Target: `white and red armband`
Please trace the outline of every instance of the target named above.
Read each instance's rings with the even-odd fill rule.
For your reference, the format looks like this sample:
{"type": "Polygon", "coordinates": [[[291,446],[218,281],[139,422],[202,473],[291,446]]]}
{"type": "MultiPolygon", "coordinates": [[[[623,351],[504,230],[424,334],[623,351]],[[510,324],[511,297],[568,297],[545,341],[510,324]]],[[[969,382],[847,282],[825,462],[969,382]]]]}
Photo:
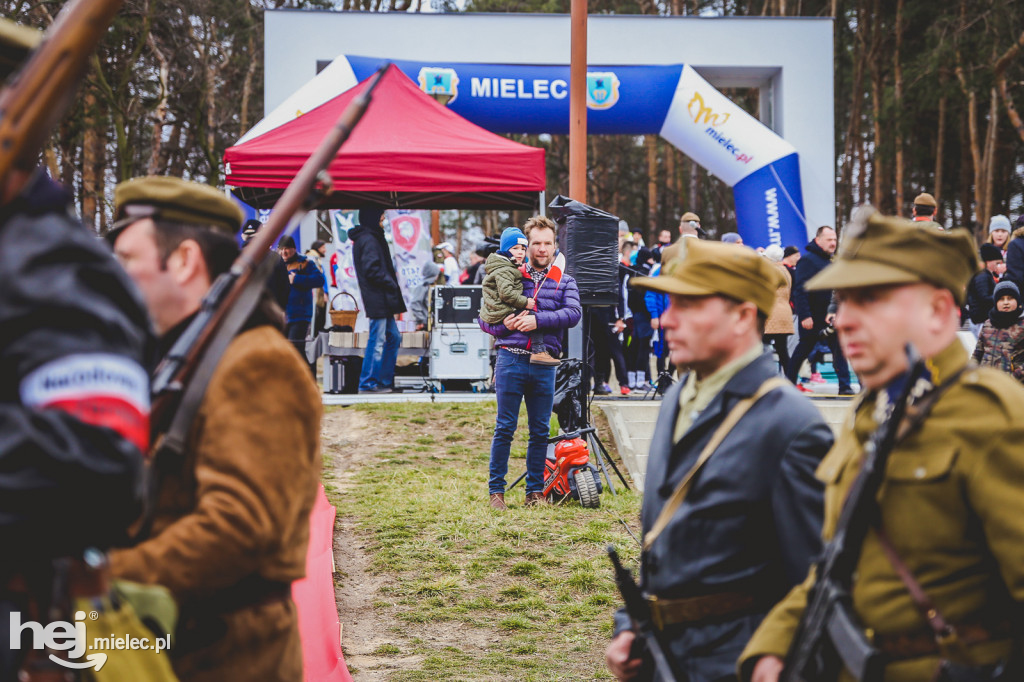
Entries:
{"type": "Polygon", "coordinates": [[[134,445],[145,455],[149,445],[149,420],[150,408],[148,375],[138,363],[124,356],[104,353],[66,355],[48,362],[34,370],[21,381],[20,392],[22,403],[31,408],[61,410],[87,424],[112,429],[134,445]]]}

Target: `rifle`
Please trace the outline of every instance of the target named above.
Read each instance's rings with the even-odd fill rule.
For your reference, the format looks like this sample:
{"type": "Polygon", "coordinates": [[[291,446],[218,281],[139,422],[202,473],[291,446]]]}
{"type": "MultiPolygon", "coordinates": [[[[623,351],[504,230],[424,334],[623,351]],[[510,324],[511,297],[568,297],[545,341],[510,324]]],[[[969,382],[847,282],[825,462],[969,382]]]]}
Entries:
{"type": "Polygon", "coordinates": [[[322,192],[330,192],[331,179],[325,170],[370,105],[373,92],[387,68],[387,64],[380,68],[364,90],[348,106],[314,152],[307,160],[276,203],[267,222],[246,246],[227,272],[220,275],[202,301],[199,312],[157,368],[152,379],[151,392],[154,398],[151,417],[154,424],[161,425],[172,412],[182,391],[199,369],[213,368],[227,346],[258,304],[267,277],[274,263],[267,257],[273,244],[300,210],[311,210],[322,197],[322,192]]]}
{"type": "Polygon", "coordinates": [[[14,169],[33,167],[50,131],[63,117],[72,102],[77,88],[90,62],[90,57],[104,36],[114,16],[122,4],[122,0],[72,0],[61,11],[25,64],[9,84],[0,91],[0,188],[14,169]]]}
{"type": "Polygon", "coordinates": [[[853,577],[865,538],[877,517],[877,493],[884,478],[888,458],[895,445],[915,387],[925,368],[923,360],[909,343],[905,348],[908,364],[906,381],[886,420],[877,428],[864,448],[864,461],[843,505],[834,536],[827,544],[821,557],[815,564],[816,580],[808,595],[807,604],[785,661],[779,682],[816,682],[836,679],[842,664],[857,680],[881,680],[886,662],[884,655],[871,644],[853,609],[851,596],[853,577]]]}
{"type": "Polygon", "coordinates": [[[644,647],[651,654],[651,658],[661,678],[667,682],[685,682],[686,676],[677,670],[673,660],[666,654],[667,646],[661,639],[659,631],[654,627],[649,606],[630,571],[622,565],[614,545],[608,545],[607,551],[615,571],[615,579],[623,598],[626,610],[633,623],[633,629],[636,635],[630,654],[630,659],[642,657],[644,647]]]}
{"type": "Polygon", "coordinates": [[[272,245],[300,209],[311,210],[330,189],[331,181],[326,169],[369,106],[373,92],[390,64],[384,64],[377,72],[366,88],[351,102],[279,198],[267,222],[242,251],[229,270],[217,278],[204,298],[195,317],[159,364],[151,380],[151,431],[158,435],[152,464],[149,469],[143,516],[134,537],[137,542],[149,534],[154,516],[154,504],[161,477],[167,473],[178,469],[183,461],[188,434],[213,372],[224,352],[257,306],[274,263],[268,256],[272,245]]]}

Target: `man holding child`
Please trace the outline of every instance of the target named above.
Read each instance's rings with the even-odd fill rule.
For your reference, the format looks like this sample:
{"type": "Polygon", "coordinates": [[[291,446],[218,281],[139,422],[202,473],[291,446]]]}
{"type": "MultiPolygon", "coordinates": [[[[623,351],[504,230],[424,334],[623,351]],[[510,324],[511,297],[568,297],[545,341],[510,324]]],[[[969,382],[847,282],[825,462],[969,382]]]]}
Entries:
{"type": "MultiPolygon", "coordinates": [[[[533,216],[524,227],[528,260],[520,273],[522,283],[521,294],[528,301],[519,301],[501,321],[494,323],[486,321],[487,311],[496,307],[496,286],[487,297],[481,314],[480,327],[495,338],[497,353],[494,382],[497,401],[497,419],[491,448],[489,490],[491,507],[502,511],[507,509],[504,496],[511,444],[517,425],[520,406],[525,399],[528,416],[529,440],[527,451],[526,506],[543,504],[543,476],[555,384],[556,363],[547,362],[545,358],[533,358],[534,351],[541,342],[550,361],[560,355],[564,331],[577,324],[582,312],[577,285],[571,275],[549,276],[556,249],[556,224],[542,216],[533,216]],[[540,333],[536,345],[533,340],[536,331],[540,333]]],[[[518,245],[518,236],[506,230],[510,240],[502,239],[503,259],[515,258],[509,249],[518,245]]],[[[493,273],[489,258],[486,268],[489,276],[493,273]]]]}

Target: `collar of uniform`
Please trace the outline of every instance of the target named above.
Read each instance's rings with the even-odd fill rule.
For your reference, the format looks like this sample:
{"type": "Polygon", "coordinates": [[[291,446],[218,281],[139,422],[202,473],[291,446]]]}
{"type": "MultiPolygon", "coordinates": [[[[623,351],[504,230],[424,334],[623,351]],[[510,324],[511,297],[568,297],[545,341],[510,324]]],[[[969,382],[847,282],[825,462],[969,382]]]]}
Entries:
{"type": "MultiPolygon", "coordinates": [[[[964,367],[968,361],[967,351],[957,337],[947,347],[931,358],[926,360],[926,365],[929,383],[934,387],[939,387],[964,367]]],[[[878,388],[864,394],[855,408],[855,424],[854,429],[860,442],[865,442],[867,438],[876,427],[886,408],[887,402],[879,403],[881,392],[878,388]]]]}
{"type": "Polygon", "coordinates": [[[968,360],[967,352],[960,340],[956,338],[947,347],[925,362],[931,374],[932,383],[936,386],[940,386],[967,364],[968,360]]]}
{"type": "Polygon", "coordinates": [[[678,441],[697,417],[740,371],[758,359],[763,353],[763,347],[759,343],[753,345],[747,352],[724,366],[703,380],[698,380],[694,371],[688,373],[686,382],[679,395],[679,410],[674,437],[674,442],[678,441]]]}

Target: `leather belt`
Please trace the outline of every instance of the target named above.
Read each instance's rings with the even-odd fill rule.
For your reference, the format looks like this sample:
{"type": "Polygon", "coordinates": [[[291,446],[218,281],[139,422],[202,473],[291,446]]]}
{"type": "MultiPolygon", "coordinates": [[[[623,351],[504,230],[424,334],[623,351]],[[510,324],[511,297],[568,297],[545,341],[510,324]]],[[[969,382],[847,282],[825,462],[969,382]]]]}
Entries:
{"type": "Polygon", "coordinates": [[[233,587],[218,591],[210,596],[190,605],[198,613],[218,613],[223,614],[233,612],[241,609],[283,600],[290,598],[291,592],[291,583],[269,580],[256,575],[252,575],[242,580],[233,587]]]}
{"type": "MultiPolygon", "coordinates": [[[[875,635],[872,639],[873,644],[893,660],[902,660],[945,655],[936,639],[933,632],[923,630],[918,632],[892,635],[875,635]]],[[[978,623],[958,624],[954,626],[959,642],[967,646],[971,646],[994,640],[1008,638],[1014,633],[1010,622],[1004,621],[989,627],[978,623]]]]}
{"type": "Polygon", "coordinates": [[[696,624],[725,619],[729,617],[752,612],[758,603],[756,598],[748,594],[736,592],[725,592],[714,594],[675,599],[664,599],[648,595],[647,601],[651,611],[653,623],[660,631],[671,626],[696,624]]]}

